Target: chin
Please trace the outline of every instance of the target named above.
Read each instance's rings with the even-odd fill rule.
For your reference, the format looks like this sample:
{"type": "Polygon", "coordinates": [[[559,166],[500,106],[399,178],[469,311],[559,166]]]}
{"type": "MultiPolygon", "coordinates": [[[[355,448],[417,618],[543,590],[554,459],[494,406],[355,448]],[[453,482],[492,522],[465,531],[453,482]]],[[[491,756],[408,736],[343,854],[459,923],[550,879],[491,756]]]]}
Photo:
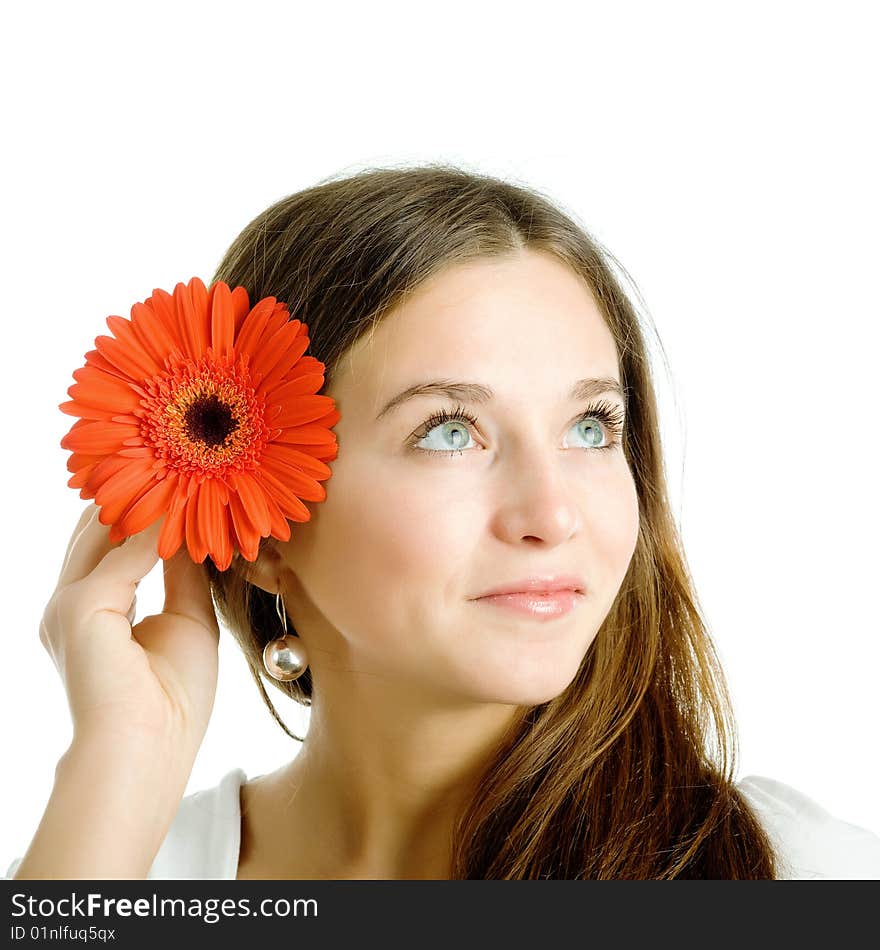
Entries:
{"type": "Polygon", "coordinates": [[[574,670],[570,676],[551,676],[517,677],[515,681],[509,677],[503,681],[501,677],[485,678],[479,683],[472,684],[471,692],[474,699],[481,702],[515,706],[534,706],[549,702],[563,693],[568,687],[574,677],[574,670]]]}

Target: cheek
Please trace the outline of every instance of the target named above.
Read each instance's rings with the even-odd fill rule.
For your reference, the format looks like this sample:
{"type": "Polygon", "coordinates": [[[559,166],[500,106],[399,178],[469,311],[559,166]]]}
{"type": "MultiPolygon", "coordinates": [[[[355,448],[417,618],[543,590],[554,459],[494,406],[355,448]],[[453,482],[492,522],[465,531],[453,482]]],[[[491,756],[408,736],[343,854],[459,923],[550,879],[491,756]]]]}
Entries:
{"type": "Polygon", "coordinates": [[[334,512],[335,532],[350,545],[365,569],[383,575],[386,586],[404,578],[427,583],[432,575],[436,576],[439,557],[449,553],[446,539],[455,537],[459,523],[450,504],[448,483],[444,493],[433,491],[431,481],[418,473],[402,474],[399,469],[384,475],[381,467],[373,462],[370,468],[370,477],[359,480],[362,487],[344,493],[338,510],[334,512]]]}
{"type": "Polygon", "coordinates": [[[595,559],[592,566],[597,575],[597,586],[601,588],[610,607],[626,574],[636,546],[639,527],[639,508],[636,487],[630,471],[623,463],[620,470],[610,473],[607,481],[596,490],[592,501],[586,504],[588,523],[586,527],[595,559]]]}
{"type": "Polygon", "coordinates": [[[468,548],[468,526],[474,523],[450,497],[433,492],[425,477],[404,478],[399,472],[385,474],[373,458],[361,475],[355,467],[335,470],[332,491],[324,503],[311,506],[312,520],[296,527],[296,545],[290,549],[290,566],[303,580],[323,615],[349,639],[360,641],[380,628],[383,637],[425,621],[424,610],[435,616],[439,600],[448,595],[448,580],[468,548]]]}

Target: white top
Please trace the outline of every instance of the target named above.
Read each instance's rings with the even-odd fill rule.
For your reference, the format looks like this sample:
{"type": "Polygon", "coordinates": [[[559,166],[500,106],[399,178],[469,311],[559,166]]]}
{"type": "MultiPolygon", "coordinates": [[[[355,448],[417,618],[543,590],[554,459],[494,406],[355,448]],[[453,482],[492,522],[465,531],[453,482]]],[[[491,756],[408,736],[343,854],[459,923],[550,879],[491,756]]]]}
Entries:
{"type": "MultiPolygon", "coordinates": [[[[768,777],[751,775],[736,783],[764,823],[776,848],[781,868],[778,880],[834,879],[880,879],[880,837],[871,831],[836,818],[816,802],[792,787],[768,777]]],[[[167,835],[150,869],[147,879],[235,879],[238,867],[241,825],[240,786],[248,780],[245,772],[239,767],[225,774],[217,786],[184,797],[167,835]]],[[[14,875],[22,859],[17,858],[4,875],[8,879],[14,875]]]]}

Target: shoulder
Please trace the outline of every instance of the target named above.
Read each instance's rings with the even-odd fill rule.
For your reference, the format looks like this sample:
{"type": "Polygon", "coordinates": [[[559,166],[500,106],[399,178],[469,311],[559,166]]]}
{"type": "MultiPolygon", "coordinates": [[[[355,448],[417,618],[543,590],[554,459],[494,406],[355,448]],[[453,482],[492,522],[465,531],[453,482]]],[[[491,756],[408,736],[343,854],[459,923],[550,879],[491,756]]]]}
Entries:
{"type": "Polygon", "coordinates": [[[871,830],[845,821],[832,814],[819,803],[794,787],[772,778],[758,775],[749,775],[738,782],[737,787],[746,798],[767,831],[776,848],[780,866],[779,879],[803,880],[880,879],[880,837],[871,830]]]}
{"type": "Polygon", "coordinates": [[[235,879],[237,871],[240,842],[240,790],[247,777],[243,769],[237,768],[226,773],[217,785],[188,795],[182,800],[171,826],[151,866],[147,879],[235,879]]]}

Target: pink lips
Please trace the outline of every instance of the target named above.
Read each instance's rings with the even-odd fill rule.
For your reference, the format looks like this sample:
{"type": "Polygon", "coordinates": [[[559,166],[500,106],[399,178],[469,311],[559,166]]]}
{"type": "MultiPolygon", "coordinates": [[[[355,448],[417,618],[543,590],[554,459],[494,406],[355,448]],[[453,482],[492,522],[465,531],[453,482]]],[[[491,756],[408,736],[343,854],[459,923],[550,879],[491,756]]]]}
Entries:
{"type": "Polygon", "coordinates": [[[480,598],[512,593],[553,593],[558,591],[571,590],[584,594],[586,589],[585,581],[580,576],[565,574],[552,575],[547,574],[533,576],[502,584],[484,591],[476,597],[480,598]]]}
{"type": "Polygon", "coordinates": [[[531,592],[521,592],[502,594],[478,598],[477,603],[510,609],[516,612],[541,620],[549,620],[569,613],[584,599],[584,595],[573,590],[569,589],[549,593],[531,592]]]}
{"type": "Polygon", "coordinates": [[[574,575],[544,575],[531,577],[498,586],[487,591],[475,599],[477,603],[506,608],[539,619],[550,619],[567,614],[585,598],[585,583],[582,578],[574,575]]]}

